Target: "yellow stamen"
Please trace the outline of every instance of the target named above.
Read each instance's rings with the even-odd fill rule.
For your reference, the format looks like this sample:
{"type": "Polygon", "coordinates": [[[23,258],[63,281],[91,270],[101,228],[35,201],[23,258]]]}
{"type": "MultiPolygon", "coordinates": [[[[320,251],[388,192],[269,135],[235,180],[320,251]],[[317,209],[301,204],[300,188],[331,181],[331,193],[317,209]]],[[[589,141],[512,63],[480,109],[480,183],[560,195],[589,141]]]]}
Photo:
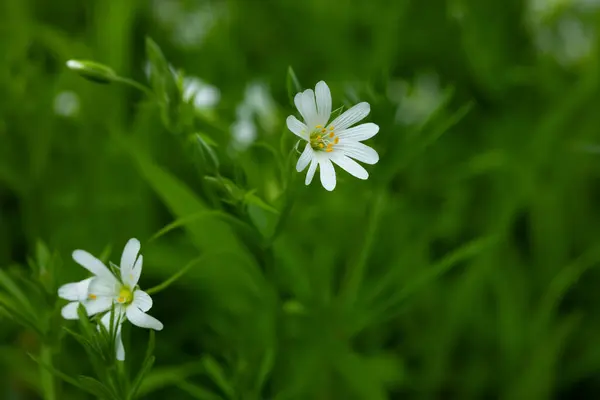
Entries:
{"type": "Polygon", "coordinates": [[[323,133],[327,133],[327,131],[324,127],[322,130],[323,133]]]}
{"type": "Polygon", "coordinates": [[[316,129],[320,129],[324,127],[322,125],[318,125],[317,124],[316,129]]]}
{"type": "Polygon", "coordinates": [[[332,152],[333,150],[333,148],[328,148],[327,147],[326,152],[332,152]]]}
{"type": "Polygon", "coordinates": [[[324,144],[323,143],[319,143],[319,148],[324,148],[324,144]]]}
{"type": "Polygon", "coordinates": [[[336,135],[335,134],[333,131],[329,133],[329,137],[332,138],[336,135]]]}
{"type": "Polygon", "coordinates": [[[97,299],[97,296],[93,294],[89,294],[89,299],[93,300],[97,299]]]}
{"type": "Polygon", "coordinates": [[[327,146],[328,149],[332,149],[333,148],[333,144],[331,143],[330,142],[327,146]]]}
{"type": "Polygon", "coordinates": [[[321,134],[320,136],[319,134],[316,138],[317,140],[321,140],[322,138],[321,134]]]}
{"type": "Polygon", "coordinates": [[[117,300],[118,303],[125,304],[130,304],[133,299],[133,294],[129,288],[125,286],[123,286],[120,291],[117,300]]]}
{"type": "Polygon", "coordinates": [[[334,126],[330,126],[329,128],[332,132],[334,130],[334,126]]]}
{"type": "Polygon", "coordinates": [[[334,141],[335,144],[338,144],[339,142],[339,137],[336,137],[334,141]]]}

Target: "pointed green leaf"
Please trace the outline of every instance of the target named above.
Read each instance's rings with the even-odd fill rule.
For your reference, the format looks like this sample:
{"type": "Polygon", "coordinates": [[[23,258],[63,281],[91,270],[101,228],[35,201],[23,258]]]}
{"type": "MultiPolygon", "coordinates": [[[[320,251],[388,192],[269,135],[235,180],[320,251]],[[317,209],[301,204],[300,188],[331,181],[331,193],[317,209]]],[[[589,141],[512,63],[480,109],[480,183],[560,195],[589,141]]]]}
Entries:
{"type": "Polygon", "coordinates": [[[206,370],[207,374],[213,381],[230,399],[234,398],[234,390],[230,383],[226,377],[224,372],[219,363],[210,356],[203,356],[202,362],[206,370]]]}
{"type": "Polygon", "coordinates": [[[292,67],[289,65],[287,72],[286,84],[289,100],[291,105],[294,106],[294,98],[296,94],[300,92],[302,88],[300,84],[292,67]]]}

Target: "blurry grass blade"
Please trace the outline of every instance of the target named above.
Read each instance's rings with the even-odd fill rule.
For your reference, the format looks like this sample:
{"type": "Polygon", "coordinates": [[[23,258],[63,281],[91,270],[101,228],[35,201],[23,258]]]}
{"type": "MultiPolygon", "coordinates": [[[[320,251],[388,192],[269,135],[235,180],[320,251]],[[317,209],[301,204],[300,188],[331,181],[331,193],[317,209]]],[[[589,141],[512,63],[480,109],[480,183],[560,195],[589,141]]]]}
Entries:
{"type": "Polygon", "coordinates": [[[117,78],[117,74],[109,67],[93,61],[83,60],[69,60],[66,64],[68,68],[76,72],[84,78],[97,83],[109,83],[113,81],[117,78]]]}
{"type": "Polygon", "coordinates": [[[577,316],[571,315],[563,320],[558,326],[551,330],[547,330],[543,332],[543,336],[538,336],[534,342],[534,346],[530,349],[530,353],[527,357],[526,362],[513,384],[507,387],[507,393],[501,398],[506,400],[521,399],[542,400],[551,398],[555,389],[556,371],[559,366],[561,353],[565,347],[567,338],[576,328],[582,319],[577,316]]]}
{"type": "Polygon", "coordinates": [[[347,305],[351,307],[356,299],[364,276],[365,270],[378,230],[382,212],[385,207],[386,199],[384,191],[379,191],[376,194],[369,218],[367,229],[366,229],[358,257],[350,264],[344,284],[342,295],[347,305]]]}
{"type": "Polygon", "coordinates": [[[190,377],[201,374],[204,370],[201,362],[195,362],[187,364],[167,367],[156,367],[151,370],[142,381],[139,389],[136,395],[139,397],[144,396],[168,386],[170,386],[182,381],[190,377]]]}
{"type": "Polygon", "coordinates": [[[150,79],[152,88],[158,99],[161,110],[161,115],[164,123],[167,128],[172,131],[176,129],[179,107],[183,100],[174,74],[169,65],[160,48],[151,38],[146,37],[146,51],[148,59],[150,63],[150,79]]]}
{"type": "Polygon", "coordinates": [[[18,302],[20,307],[22,308],[34,318],[37,314],[33,308],[28,298],[21,290],[18,286],[4,271],[0,269],[0,286],[5,288],[6,291],[18,302]]]}
{"type": "Polygon", "coordinates": [[[143,363],[131,387],[131,390],[129,395],[129,399],[133,399],[136,398],[137,393],[144,379],[152,368],[155,362],[155,356],[151,356],[146,358],[143,363]]]}
{"type": "Polygon", "coordinates": [[[200,264],[204,259],[204,255],[193,260],[187,264],[164,282],[158,285],[147,290],[146,291],[149,295],[157,293],[165,289],[176,281],[180,278],[193,267],[200,264]]]}
{"type": "Polygon", "coordinates": [[[114,394],[112,390],[108,387],[94,378],[86,376],[79,376],[78,379],[83,389],[96,396],[100,399],[107,400],[121,400],[118,396],[114,394]]]}
{"type": "Polygon", "coordinates": [[[226,394],[228,399],[235,399],[233,388],[226,377],[224,372],[219,363],[210,356],[207,355],[203,357],[202,361],[205,368],[207,374],[220,389],[226,394]]]}
{"type": "Polygon", "coordinates": [[[551,282],[546,293],[542,298],[538,315],[538,328],[542,330],[546,328],[547,324],[551,322],[552,316],[562,299],[568,291],[580,278],[586,271],[600,261],[600,247],[595,247],[590,250],[577,259],[572,263],[560,271],[557,275],[551,282]]]}
{"type": "Polygon", "coordinates": [[[274,214],[279,214],[279,211],[272,206],[268,204],[261,198],[255,194],[256,190],[252,190],[248,192],[247,192],[245,196],[244,197],[244,201],[248,204],[252,204],[257,206],[266,211],[268,211],[274,214]]]}
{"type": "Polygon", "coordinates": [[[177,385],[180,389],[186,392],[192,397],[199,400],[223,400],[223,398],[197,385],[189,383],[185,381],[181,381],[177,385]]]}
{"type": "Polygon", "coordinates": [[[86,391],[85,387],[79,382],[75,379],[57,369],[50,365],[49,365],[30,353],[28,353],[29,356],[33,361],[42,366],[52,373],[57,377],[70,384],[82,390],[86,391]]]}
{"type": "Polygon", "coordinates": [[[201,155],[205,164],[210,167],[213,172],[217,172],[220,167],[220,163],[217,155],[215,151],[214,151],[210,142],[215,143],[211,140],[207,136],[196,132],[195,136],[201,155]]]}
{"type": "Polygon", "coordinates": [[[40,327],[36,318],[28,313],[24,312],[24,310],[10,297],[0,293],[0,305],[6,315],[13,319],[18,323],[35,331],[42,335],[44,334],[43,330],[40,327]]]}
{"type": "MultiPolygon", "coordinates": [[[[153,163],[135,146],[129,146],[142,175],[174,215],[178,218],[187,218],[192,215],[208,210],[206,205],[182,182],[163,169],[153,163]]],[[[247,257],[247,252],[242,246],[228,225],[218,218],[211,218],[200,223],[198,221],[190,222],[184,225],[197,248],[202,251],[211,250],[226,249],[247,257]]]]}
{"type": "Polygon", "coordinates": [[[275,352],[273,348],[267,348],[261,362],[258,372],[256,387],[257,394],[261,392],[267,380],[273,369],[275,360],[275,352]]]}
{"type": "Polygon", "coordinates": [[[302,88],[292,67],[288,65],[286,84],[289,100],[291,105],[294,106],[294,98],[297,93],[301,92],[302,88]]]}
{"type": "MultiPolygon", "coordinates": [[[[439,277],[458,264],[464,261],[474,257],[496,243],[496,237],[484,237],[470,242],[451,253],[409,282],[400,290],[395,290],[393,294],[376,306],[377,311],[372,314],[377,315],[385,314],[390,308],[396,306],[411,295],[439,277]]],[[[384,278],[375,293],[382,293],[389,284],[395,281],[384,278]]]]}
{"type": "Polygon", "coordinates": [[[338,117],[343,113],[345,106],[343,105],[338,108],[332,111],[330,118],[331,122],[332,121],[338,117]]]}
{"type": "Polygon", "coordinates": [[[149,243],[156,240],[170,232],[180,227],[184,227],[189,224],[201,222],[204,219],[208,219],[219,218],[238,228],[240,232],[244,233],[244,235],[255,235],[255,233],[251,226],[235,217],[218,210],[211,210],[207,211],[204,211],[181,218],[171,223],[160,230],[149,239],[149,243]]]}

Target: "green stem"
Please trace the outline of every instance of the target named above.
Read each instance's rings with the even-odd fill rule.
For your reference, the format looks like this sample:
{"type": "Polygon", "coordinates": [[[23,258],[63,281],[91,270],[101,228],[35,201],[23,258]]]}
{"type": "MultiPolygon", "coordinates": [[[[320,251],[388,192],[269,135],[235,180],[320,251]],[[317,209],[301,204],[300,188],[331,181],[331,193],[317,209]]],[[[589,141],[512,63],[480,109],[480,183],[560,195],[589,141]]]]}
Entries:
{"type": "Polygon", "coordinates": [[[362,247],[355,263],[351,264],[347,272],[342,292],[342,298],[351,306],[355,301],[359,291],[361,283],[364,277],[365,270],[376,235],[380,220],[380,216],[384,206],[385,199],[383,189],[376,193],[375,198],[362,247]]]}
{"type": "Polygon", "coordinates": [[[42,390],[43,392],[44,400],[55,400],[57,399],[56,395],[54,378],[51,371],[47,368],[52,366],[52,349],[47,344],[43,344],[40,351],[40,359],[42,362],[39,367],[40,378],[42,390]]]}
{"type": "Polygon", "coordinates": [[[147,87],[131,79],[123,77],[118,76],[111,79],[113,80],[113,81],[125,84],[126,85],[130,86],[139,90],[143,92],[150,97],[154,97],[154,93],[147,87]]]}

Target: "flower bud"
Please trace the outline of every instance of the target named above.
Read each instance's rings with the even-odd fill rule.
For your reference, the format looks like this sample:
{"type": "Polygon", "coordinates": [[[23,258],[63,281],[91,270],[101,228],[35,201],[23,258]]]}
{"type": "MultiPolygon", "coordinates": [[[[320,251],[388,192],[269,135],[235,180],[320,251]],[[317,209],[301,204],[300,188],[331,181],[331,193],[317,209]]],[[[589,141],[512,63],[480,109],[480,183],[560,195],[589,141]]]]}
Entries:
{"type": "Polygon", "coordinates": [[[109,67],[92,61],[76,60],[70,60],[65,64],[68,68],[76,72],[84,78],[99,83],[109,83],[117,77],[116,73],[109,67]]]}

